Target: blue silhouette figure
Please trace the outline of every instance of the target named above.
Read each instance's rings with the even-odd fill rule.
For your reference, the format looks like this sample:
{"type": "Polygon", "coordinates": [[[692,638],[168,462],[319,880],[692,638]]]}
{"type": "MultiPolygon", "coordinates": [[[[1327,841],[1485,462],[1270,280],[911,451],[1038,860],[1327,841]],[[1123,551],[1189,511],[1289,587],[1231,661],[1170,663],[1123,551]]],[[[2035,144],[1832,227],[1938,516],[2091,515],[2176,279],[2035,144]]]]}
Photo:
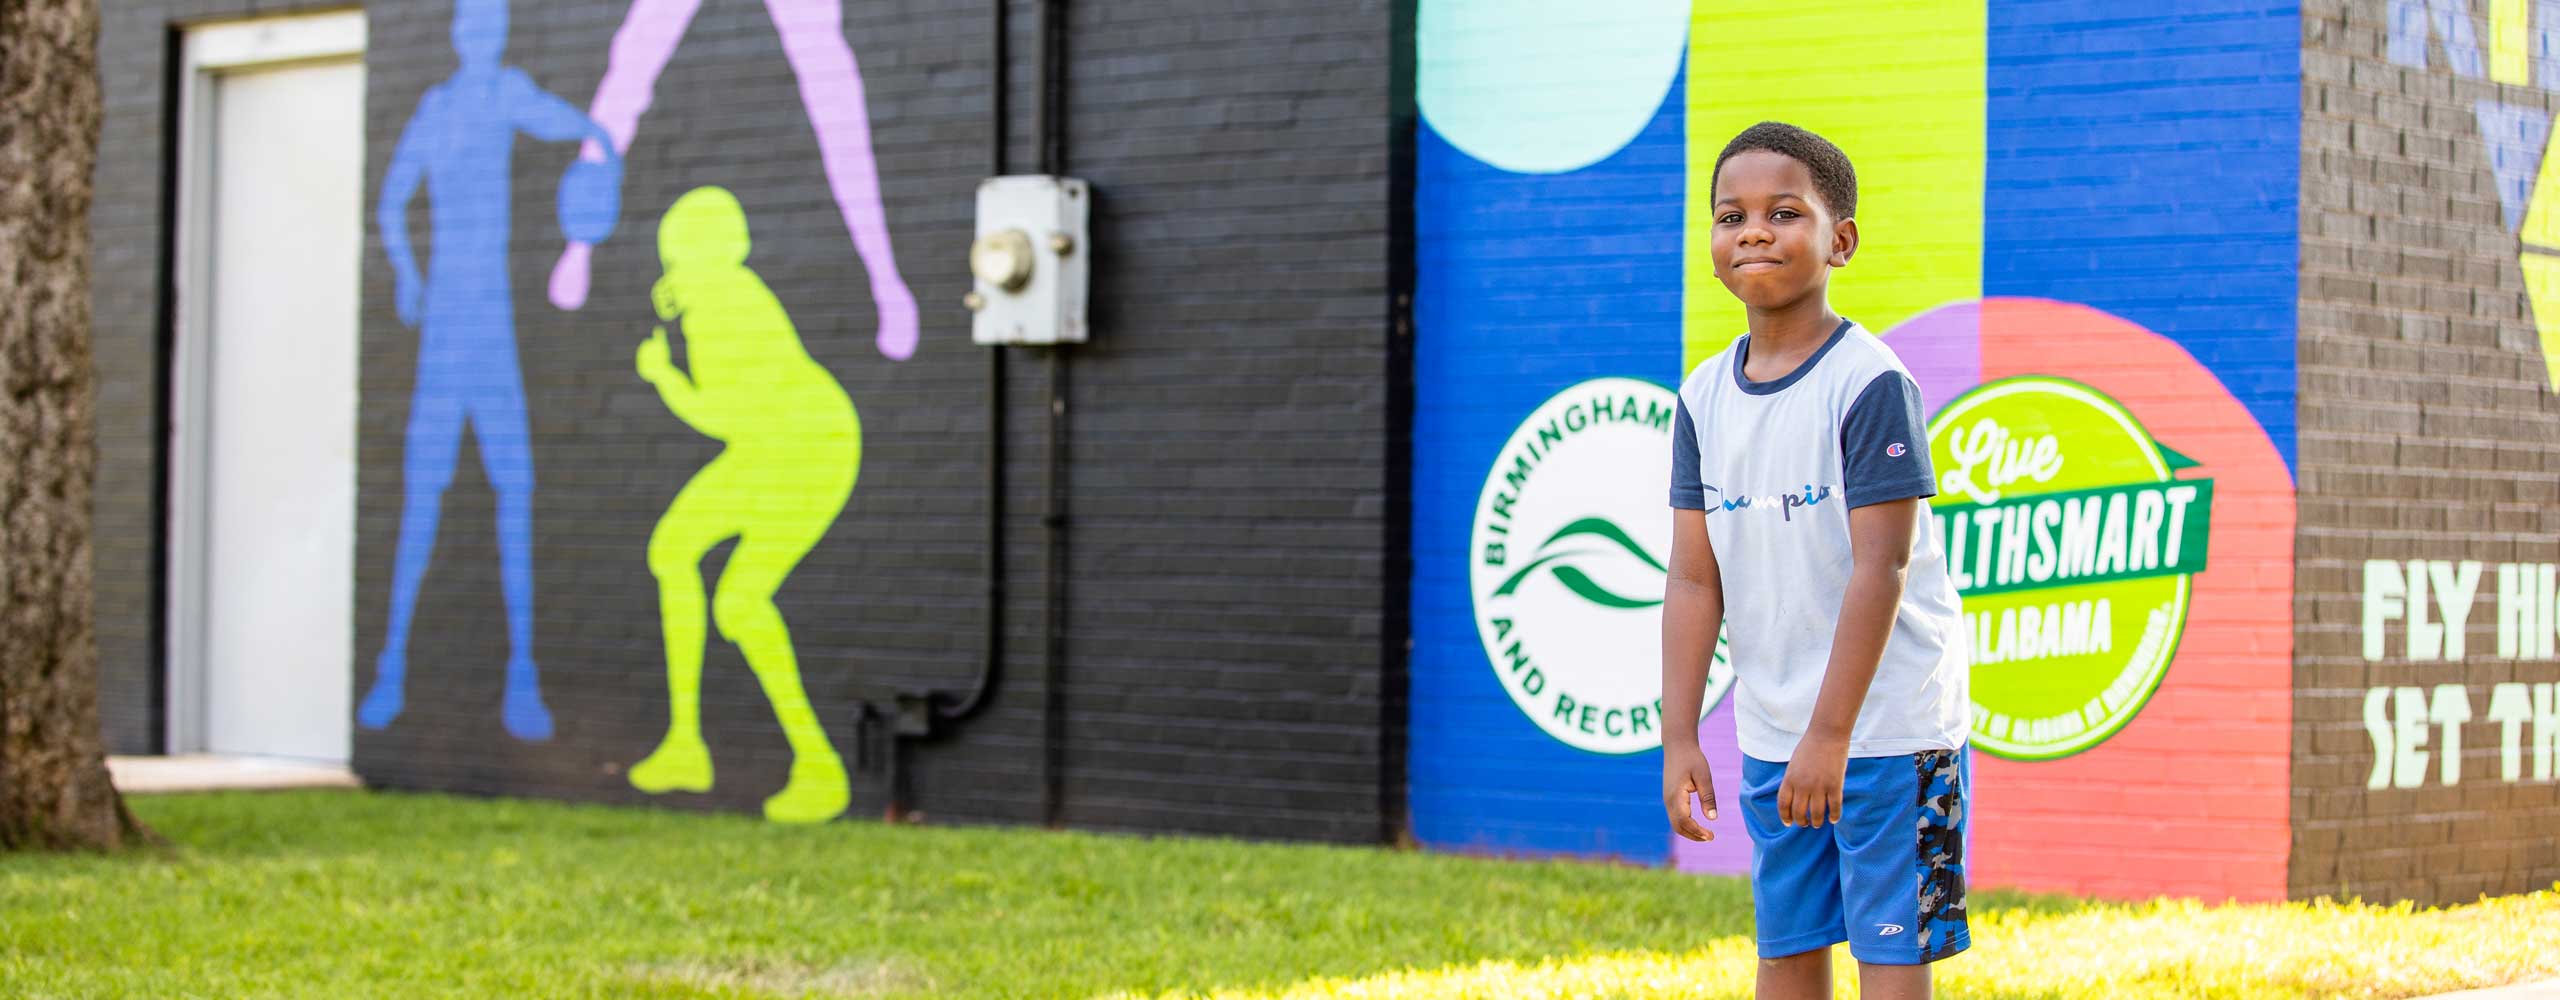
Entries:
{"type": "Polygon", "coordinates": [[[510,650],[502,721],[519,740],[548,740],[554,727],[542,699],[532,650],[530,508],[534,484],[509,272],[511,154],[518,130],[546,141],[590,140],[610,150],[610,135],[573,105],[541,89],[521,70],[501,63],[510,17],[507,0],[457,0],[450,36],[461,64],[454,74],[426,92],[398,141],[378,204],[378,223],[397,278],[397,311],[402,323],[420,331],[415,388],[406,437],[405,492],[387,632],[373,687],[356,714],[360,725],[377,730],[397,719],[403,708],[408,639],[419,586],[432,555],[445,490],[452,480],[463,429],[471,427],[486,474],[497,496],[497,522],[510,650]],[[407,232],[407,205],[423,183],[428,186],[432,237],[430,269],[422,280],[407,232]]]}

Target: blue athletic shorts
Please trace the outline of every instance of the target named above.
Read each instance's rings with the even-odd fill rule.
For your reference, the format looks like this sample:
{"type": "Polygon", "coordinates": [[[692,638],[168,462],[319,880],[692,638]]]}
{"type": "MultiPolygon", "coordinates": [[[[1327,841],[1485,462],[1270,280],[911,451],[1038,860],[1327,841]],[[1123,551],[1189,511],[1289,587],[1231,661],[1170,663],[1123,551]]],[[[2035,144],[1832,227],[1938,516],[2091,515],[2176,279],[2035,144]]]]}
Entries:
{"type": "Polygon", "coordinates": [[[1964,900],[1970,751],[1935,750],[1914,754],[1850,759],[1846,763],[1841,821],[1834,825],[1786,827],[1780,824],[1777,798],[1787,765],[1745,757],[1742,801],[1746,828],[1753,843],[1752,884],[1759,956],[1772,959],[1846,942],[1858,962],[1893,965],[1927,964],[1957,954],[1969,946],[1964,900]]]}

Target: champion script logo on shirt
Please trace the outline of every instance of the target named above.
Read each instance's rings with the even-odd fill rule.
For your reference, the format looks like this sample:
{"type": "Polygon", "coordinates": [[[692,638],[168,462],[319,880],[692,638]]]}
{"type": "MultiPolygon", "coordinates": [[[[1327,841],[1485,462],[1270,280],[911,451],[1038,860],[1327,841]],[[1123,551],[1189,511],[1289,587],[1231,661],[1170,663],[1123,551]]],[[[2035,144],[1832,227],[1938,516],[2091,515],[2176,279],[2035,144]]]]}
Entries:
{"type": "Polygon", "coordinates": [[[1715,503],[1707,508],[1707,513],[1715,513],[1718,505],[1726,512],[1755,508],[1764,509],[1776,508],[1782,512],[1782,520],[1791,522],[1793,509],[1814,506],[1833,496],[1833,487],[1829,485],[1817,487],[1807,483],[1800,494],[1793,492],[1760,496],[1736,495],[1728,498],[1718,488],[1711,485],[1703,487],[1706,493],[1716,495],[1715,503]]]}

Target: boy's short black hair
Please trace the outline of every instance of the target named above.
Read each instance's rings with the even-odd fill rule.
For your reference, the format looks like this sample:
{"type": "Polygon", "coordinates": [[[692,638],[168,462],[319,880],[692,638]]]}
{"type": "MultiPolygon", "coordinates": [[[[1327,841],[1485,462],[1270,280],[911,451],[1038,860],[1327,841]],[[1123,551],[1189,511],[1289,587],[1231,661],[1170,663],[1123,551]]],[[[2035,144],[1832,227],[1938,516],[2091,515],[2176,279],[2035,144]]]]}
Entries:
{"type": "Polygon", "coordinates": [[[1835,144],[1810,131],[1794,125],[1775,121],[1763,121],[1744,130],[1727,143],[1715,162],[1715,171],[1711,176],[1711,188],[1726,161],[1746,151],[1765,150],[1794,159],[1806,167],[1826,208],[1837,218],[1855,218],[1857,193],[1856,175],[1849,159],[1835,144]]]}

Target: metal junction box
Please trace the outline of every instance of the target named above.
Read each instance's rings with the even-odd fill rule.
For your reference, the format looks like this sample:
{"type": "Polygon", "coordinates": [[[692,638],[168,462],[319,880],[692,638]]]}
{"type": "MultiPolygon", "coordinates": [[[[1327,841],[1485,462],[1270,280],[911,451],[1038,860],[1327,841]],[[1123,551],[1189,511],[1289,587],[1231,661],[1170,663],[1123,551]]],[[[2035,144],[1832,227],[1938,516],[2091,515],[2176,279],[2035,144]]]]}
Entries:
{"type": "Polygon", "coordinates": [[[974,311],[973,341],[990,345],[1046,345],[1087,341],[1089,189],[1083,180],[1042,175],[990,177],[978,187],[976,235],[970,249],[970,268],[976,282],[965,303],[974,311]]]}

